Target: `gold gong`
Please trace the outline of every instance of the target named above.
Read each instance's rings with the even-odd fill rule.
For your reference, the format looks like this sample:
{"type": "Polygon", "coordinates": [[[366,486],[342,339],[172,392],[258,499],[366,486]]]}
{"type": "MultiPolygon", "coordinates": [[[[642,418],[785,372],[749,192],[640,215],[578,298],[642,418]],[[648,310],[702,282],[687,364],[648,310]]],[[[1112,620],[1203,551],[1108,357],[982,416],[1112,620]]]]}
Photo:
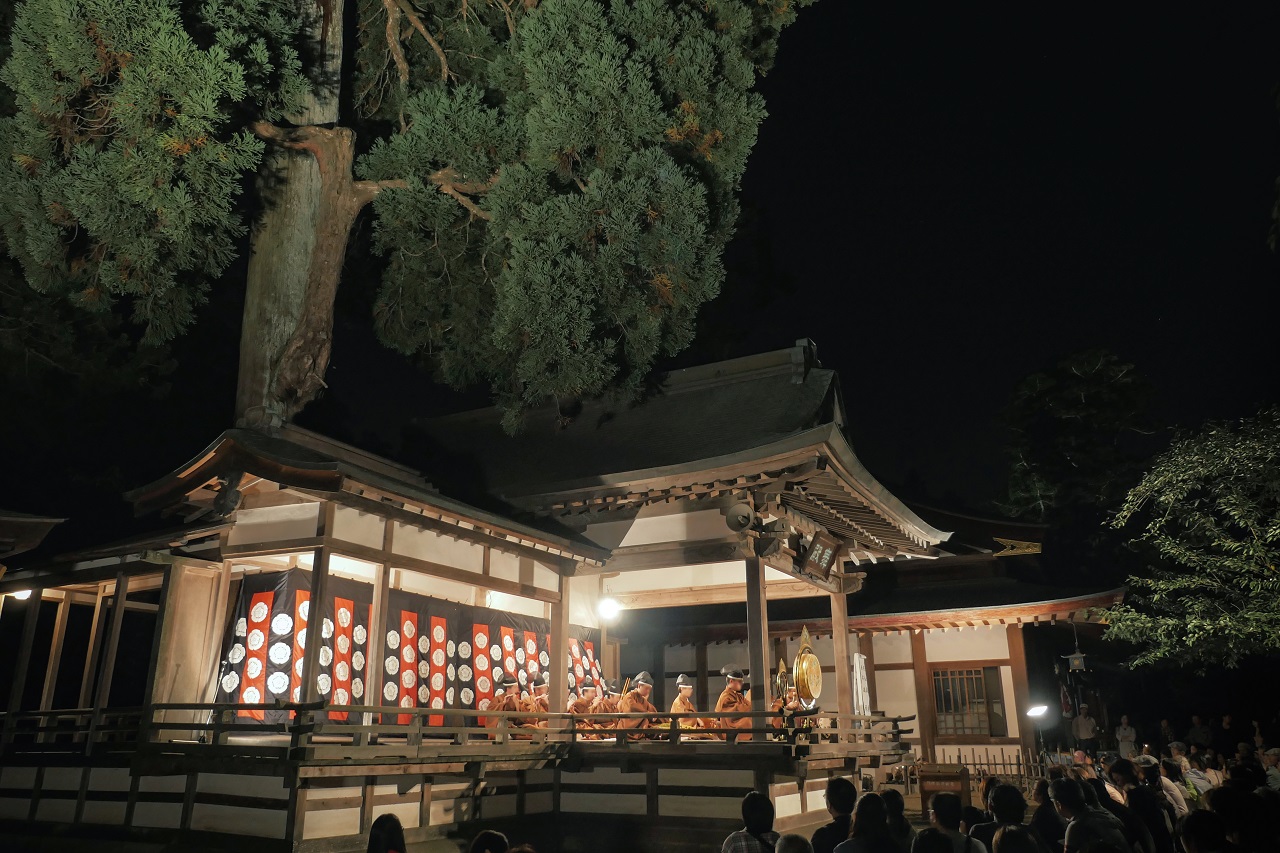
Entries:
{"type": "Polygon", "coordinates": [[[800,648],[793,662],[793,679],[798,696],[806,708],[814,707],[822,692],[822,668],[820,660],[813,652],[807,626],[802,628],[802,634],[800,640],[800,648]]]}

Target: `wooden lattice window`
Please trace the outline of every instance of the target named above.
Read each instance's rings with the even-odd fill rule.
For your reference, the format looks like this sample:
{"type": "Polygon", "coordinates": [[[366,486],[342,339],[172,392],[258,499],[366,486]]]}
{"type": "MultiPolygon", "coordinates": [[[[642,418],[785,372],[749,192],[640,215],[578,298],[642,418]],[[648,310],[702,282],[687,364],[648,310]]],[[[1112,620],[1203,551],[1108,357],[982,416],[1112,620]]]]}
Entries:
{"type": "Polygon", "coordinates": [[[985,737],[1005,737],[1007,732],[1000,668],[995,666],[946,670],[933,670],[933,681],[937,735],[942,736],[956,736],[973,735],[985,737]]]}

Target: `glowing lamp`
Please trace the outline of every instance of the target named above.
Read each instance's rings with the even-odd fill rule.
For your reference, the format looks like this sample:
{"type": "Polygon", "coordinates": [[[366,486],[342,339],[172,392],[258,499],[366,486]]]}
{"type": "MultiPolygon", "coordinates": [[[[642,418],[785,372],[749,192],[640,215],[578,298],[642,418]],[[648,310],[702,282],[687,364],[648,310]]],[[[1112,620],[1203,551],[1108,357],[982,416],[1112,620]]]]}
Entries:
{"type": "Polygon", "coordinates": [[[27,600],[31,595],[31,590],[19,590],[21,591],[16,591],[10,594],[12,597],[18,600],[27,600]]]}
{"type": "Polygon", "coordinates": [[[611,620],[617,617],[623,607],[616,599],[607,597],[599,600],[597,604],[597,612],[604,620],[611,620]]]}
{"type": "Polygon", "coordinates": [[[1037,718],[1041,717],[1046,714],[1048,707],[1047,705],[1038,705],[1032,707],[1027,710],[1026,714],[1028,717],[1037,718]]]}

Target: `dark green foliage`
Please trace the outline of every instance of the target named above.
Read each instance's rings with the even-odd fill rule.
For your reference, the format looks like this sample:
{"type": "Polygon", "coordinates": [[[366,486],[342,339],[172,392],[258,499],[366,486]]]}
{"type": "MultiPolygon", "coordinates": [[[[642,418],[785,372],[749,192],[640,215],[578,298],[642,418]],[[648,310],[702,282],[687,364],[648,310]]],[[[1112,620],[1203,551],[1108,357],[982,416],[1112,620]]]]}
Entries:
{"type": "MultiPolygon", "coordinates": [[[[457,83],[440,82],[438,58],[422,38],[409,38],[415,93],[399,96],[392,61],[366,53],[360,90],[369,109],[408,128],[378,143],[361,163],[362,177],[378,180],[409,179],[408,191],[384,193],[377,201],[377,249],[390,258],[376,311],[382,340],[402,351],[437,351],[444,378],[455,384],[489,381],[511,414],[549,397],[596,395],[610,387],[634,392],[656,357],[677,352],[690,343],[697,309],[717,293],[724,276],[721,257],[738,212],[734,197],[765,108],[750,86],[773,54],[777,31],[794,17],[794,5],[749,2],[687,3],[668,0],[552,0],[510,19],[497,6],[477,4],[475,16],[463,19],[452,2],[421,4],[438,29],[457,83]],[[439,191],[426,176],[446,168],[477,189],[471,195],[487,219],[479,218],[439,191]]],[[[365,2],[363,19],[376,31],[378,3],[365,2]]]]}
{"type": "MultiPolygon", "coordinates": [[[[134,318],[146,328],[145,339],[152,342],[169,339],[190,323],[212,280],[226,268],[245,229],[234,206],[243,174],[258,165],[262,144],[230,123],[229,110],[247,101],[271,113],[306,90],[293,55],[271,56],[264,42],[238,33],[228,20],[210,20],[211,46],[203,47],[188,33],[180,4],[169,0],[29,0],[18,9],[12,32],[12,52],[0,78],[16,94],[17,114],[0,123],[0,168],[7,191],[0,198],[0,218],[10,253],[20,261],[29,284],[41,292],[69,296],[76,305],[92,311],[109,309],[117,297],[128,297],[134,318]]],[[[232,6],[245,14],[242,24],[280,26],[287,42],[289,30],[281,2],[237,2],[206,7],[232,6]]]]}
{"type": "Polygon", "coordinates": [[[1166,662],[1200,668],[1237,665],[1243,656],[1280,652],[1280,502],[1280,409],[1272,408],[1237,424],[1210,424],[1197,434],[1178,438],[1166,452],[1158,456],[1125,501],[1113,523],[1118,528],[1137,522],[1144,524],[1139,538],[1165,562],[1131,579],[1128,601],[1110,612],[1107,637],[1132,642],[1143,649],[1134,664],[1166,662]]]}
{"type": "MultiPolygon", "coordinates": [[[[699,307],[717,294],[724,276],[721,257],[737,217],[736,193],[765,108],[751,88],[775,57],[778,34],[810,0],[468,0],[354,0],[358,17],[352,115],[343,119],[360,134],[358,176],[387,184],[375,202],[374,248],[387,259],[374,319],[382,340],[403,353],[429,352],[451,384],[490,383],[516,424],[520,410],[543,399],[636,390],[656,359],[688,345],[699,307]]],[[[122,296],[152,342],[179,334],[242,244],[245,227],[236,194],[258,165],[263,146],[247,132],[253,122],[292,113],[311,87],[335,82],[303,79],[297,8],[286,0],[28,0],[19,9],[3,80],[15,92],[21,110],[0,126],[1,171],[14,189],[0,203],[6,241],[33,288],[103,310],[122,296]]],[[[340,19],[341,1],[324,9],[340,19]]]]}

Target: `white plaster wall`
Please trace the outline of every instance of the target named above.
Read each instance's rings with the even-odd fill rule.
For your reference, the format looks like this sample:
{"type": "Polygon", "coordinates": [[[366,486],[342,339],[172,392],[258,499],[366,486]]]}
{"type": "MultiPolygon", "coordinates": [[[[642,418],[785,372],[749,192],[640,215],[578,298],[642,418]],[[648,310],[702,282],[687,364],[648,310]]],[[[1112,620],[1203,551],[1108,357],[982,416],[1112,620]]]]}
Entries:
{"type": "Polygon", "coordinates": [[[376,583],[378,566],[375,564],[338,554],[332,554],[330,558],[329,570],[330,574],[371,584],[376,583]]]}
{"type": "Polygon", "coordinates": [[[392,588],[445,600],[468,604],[475,604],[478,591],[472,585],[438,578],[406,569],[398,569],[393,566],[392,588]]]}
{"type": "Polygon", "coordinates": [[[281,506],[238,510],[235,515],[235,523],[229,534],[229,545],[239,545],[316,537],[320,503],[308,503],[281,506]]]}
{"type": "MultiPolygon", "coordinates": [[[[899,669],[901,670],[876,670],[875,677],[878,709],[890,716],[907,716],[918,715],[918,709],[913,670],[899,669]]],[[[919,737],[919,720],[907,726],[916,730],[914,736],[919,737]]]]}
{"type": "Polygon", "coordinates": [[[682,671],[692,674],[696,664],[696,650],[694,646],[684,645],[680,646],[668,646],[665,650],[665,668],[670,671],[682,671]]]}
{"type": "Polygon", "coordinates": [[[383,548],[385,521],[381,516],[342,506],[336,507],[333,528],[330,535],[339,539],[378,549],[383,548]]]}
{"type": "MultiPolygon", "coordinates": [[[[716,674],[724,666],[731,663],[746,668],[749,664],[749,651],[744,640],[732,642],[709,644],[707,648],[708,666],[711,673],[716,674]]],[[[710,682],[717,696],[724,686],[723,680],[718,675],[710,682]]]]}
{"type": "MultiPolygon", "coordinates": [[[[483,546],[458,538],[449,537],[395,521],[393,536],[393,553],[400,554],[445,565],[479,574],[483,571],[483,546]]],[[[465,535],[466,531],[460,528],[459,533],[465,535]]]]}
{"type": "Polygon", "coordinates": [[[874,634],[872,640],[874,659],[877,664],[902,663],[912,663],[911,635],[906,632],[890,634],[874,634]]]}
{"type": "MultiPolygon", "coordinates": [[[[745,562],[740,560],[727,562],[625,572],[605,579],[605,594],[611,595],[706,586],[735,585],[742,588],[742,598],[745,602],[745,562]]],[[[767,570],[774,575],[785,577],[775,570],[767,570]]]]}
{"type": "Polygon", "coordinates": [[[560,576],[557,571],[542,563],[537,561],[532,561],[532,581],[534,586],[540,589],[555,591],[559,591],[559,580],[560,576]]]}
{"type": "Polygon", "coordinates": [[[506,552],[491,550],[490,559],[490,575],[495,578],[516,582],[520,582],[520,559],[514,555],[506,552]]]}
{"type": "Polygon", "coordinates": [[[508,611],[538,618],[548,618],[547,606],[543,602],[495,591],[483,592],[485,601],[480,603],[492,609],[508,611]]]}
{"type": "Polygon", "coordinates": [[[694,512],[661,514],[665,508],[657,506],[643,508],[635,519],[603,522],[588,526],[585,534],[588,538],[606,548],[672,542],[694,541],[724,537],[730,533],[720,510],[699,510],[694,512]]]}
{"type": "Polygon", "coordinates": [[[1003,660],[1009,657],[1007,637],[1003,626],[974,628],[950,629],[944,634],[940,629],[929,629],[924,632],[926,656],[930,663],[949,661],[988,660],[1003,660]]]}
{"type": "Polygon", "coordinates": [[[601,581],[599,575],[579,575],[568,579],[569,599],[569,620],[571,624],[594,628],[599,628],[599,616],[597,610],[597,605],[600,598],[601,581]]]}

